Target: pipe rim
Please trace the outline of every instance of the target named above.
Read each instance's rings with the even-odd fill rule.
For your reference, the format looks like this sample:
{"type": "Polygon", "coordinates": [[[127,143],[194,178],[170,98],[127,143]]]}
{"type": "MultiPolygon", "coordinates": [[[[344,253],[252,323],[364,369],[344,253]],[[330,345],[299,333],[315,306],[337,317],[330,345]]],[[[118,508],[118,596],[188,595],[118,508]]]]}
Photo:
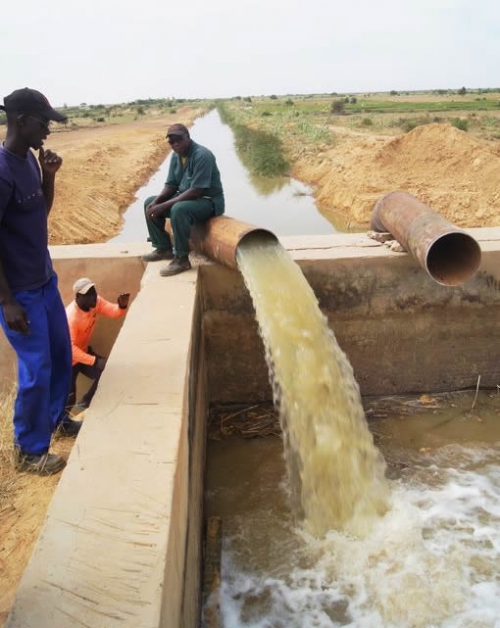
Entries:
{"type": "Polygon", "coordinates": [[[471,235],[464,231],[460,230],[455,230],[437,235],[428,246],[425,258],[425,267],[430,277],[440,285],[451,287],[459,285],[472,278],[479,268],[481,263],[481,249],[479,244],[471,235]],[[453,257],[451,263],[449,261],[449,252],[446,256],[439,252],[443,258],[448,260],[448,264],[440,265],[433,258],[437,256],[436,247],[443,243],[444,240],[456,240],[458,239],[462,240],[461,246],[458,251],[463,253],[465,245],[470,249],[464,253],[469,264],[462,263],[462,259],[457,266],[457,256],[453,257]]]}

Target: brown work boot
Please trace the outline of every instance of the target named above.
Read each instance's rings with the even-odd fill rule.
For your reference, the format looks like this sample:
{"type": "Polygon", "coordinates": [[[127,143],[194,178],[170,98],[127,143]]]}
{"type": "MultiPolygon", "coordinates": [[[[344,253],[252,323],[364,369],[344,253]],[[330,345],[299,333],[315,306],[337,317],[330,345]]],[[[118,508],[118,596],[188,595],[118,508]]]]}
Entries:
{"type": "Polygon", "coordinates": [[[60,456],[56,454],[51,454],[47,453],[39,455],[27,454],[23,452],[17,447],[14,448],[14,462],[16,470],[20,472],[25,472],[37,474],[42,476],[55,474],[61,471],[66,465],[66,461],[60,456]]]}
{"type": "Polygon", "coordinates": [[[153,251],[147,254],[141,256],[141,260],[147,262],[152,262],[166,260],[170,260],[174,259],[174,254],[172,249],[154,249],[153,251]]]}
{"type": "Polygon", "coordinates": [[[188,255],[184,256],[176,257],[167,266],[160,270],[160,276],[166,277],[176,275],[183,272],[191,269],[191,266],[188,255]]]}

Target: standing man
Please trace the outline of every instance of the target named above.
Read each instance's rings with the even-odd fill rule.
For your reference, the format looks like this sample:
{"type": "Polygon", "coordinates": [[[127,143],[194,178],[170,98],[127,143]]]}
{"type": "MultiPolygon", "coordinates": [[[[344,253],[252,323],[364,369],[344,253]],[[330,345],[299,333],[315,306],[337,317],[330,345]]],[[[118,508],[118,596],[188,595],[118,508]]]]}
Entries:
{"type": "Polygon", "coordinates": [[[62,434],[75,436],[82,425],[66,416],[65,407],[71,381],[71,344],[65,311],[57,286],[57,277],[53,269],[48,249],[48,214],[53,203],[55,176],[63,161],[57,154],[43,148],[44,141],[50,133],[50,121],[64,122],[66,117],[52,108],[48,100],[38,91],[24,87],[4,98],[3,108],[7,117],[7,132],[5,141],[0,148],[0,324],[17,355],[18,367],[18,388],[13,417],[16,469],[43,475],[58,473],[67,463],[58,455],[48,453],[52,434],[58,428],[62,434]],[[38,151],[38,160],[30,149],[38,151]]]}
{"type": "Polygon", "coordinates": [[[98,295],[94,282],[90,279],[85,277],[77,280],[73,285],[74,299],[66,308],[72,347],[72,376],[70,392],[67,404],[67,410],[71,409],[75,404],[81,409],[88,408],[97,388],[101,376],[106,364],[106,358],[95,353],[89,345],[98,317],[117,318],[124,316],[128,306],[130,294],[126,293],[119,294],[116,305],[98,295]],[[90,388],[78,403],[76,403],[76,387],[77,377],[81,373],[93,381],[90,388]]]}
{"type": "Polygon", "coordinates": [[[223,215],[225,206],[223,190],[219,171],[213,153],[206,148],[194,142],[190,137],[188,129],[183,124],[175,124],[169,127],[166,137],[173,150],[168,176],[163,191],[156,197],[149,197],[144,204],[146,221],[150,237],[154,250],[141,258],[145,261],[171,260],[170,264],[160,271],[161,276],[172,276],[190,269],[188,241],[192,224],[196,222],[204,222],[214,216],[223,215]],[[169,234],[165,230],[166,218],[170,218],[174,241],[173,247],[169,234]]]}

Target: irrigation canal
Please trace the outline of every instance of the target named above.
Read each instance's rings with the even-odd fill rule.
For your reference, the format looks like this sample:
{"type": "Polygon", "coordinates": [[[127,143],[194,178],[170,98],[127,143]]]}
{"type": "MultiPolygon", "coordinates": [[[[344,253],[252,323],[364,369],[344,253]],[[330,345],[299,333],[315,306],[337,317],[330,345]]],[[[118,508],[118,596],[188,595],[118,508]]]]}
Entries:
{"type": "MultiPolygon", "coordinates": [[[[234,136],[229,126],[222,124],[218,112],[213,111],[196,120],[190,130],[191,135],[194,140],[210,149],[216,157],[224,187],[226,202],[226,215],[272,231],[277,235],[321,235],[333,233],[338,230],[318,211],[310,189],[298,181],[288,177],[257,177],[249,174],[236,153],[234,136]]],[[[163,187],[166,179],[170,160],[170,153],[158,170],[150,179],[147,184],[138,190],[136,199],[124,213],[124,224],[121,233],[109,241],[114,242],[134,242],[146,240],[147,234],[143,212],[143,202],[149,196],[159,193],[163,187]]]]}

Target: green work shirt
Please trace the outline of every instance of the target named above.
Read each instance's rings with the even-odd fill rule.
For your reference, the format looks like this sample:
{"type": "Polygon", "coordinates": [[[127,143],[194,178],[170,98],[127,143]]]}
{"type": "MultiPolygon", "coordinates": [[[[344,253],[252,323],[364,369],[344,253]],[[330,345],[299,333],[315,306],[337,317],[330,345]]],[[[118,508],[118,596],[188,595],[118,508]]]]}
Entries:
{"type": "Polygon", "coordinates": [[[168,175],[165,185],[181,193],[191,188],[204,189],[204,196],[212,199],[216,216],[223,214],[225,205],[223,190],[219,170],[217,166],[215,157],[212,152],[203,146],[192,141],[183,165],[180,156],[176,153],[172,154],[168,175]]]}

